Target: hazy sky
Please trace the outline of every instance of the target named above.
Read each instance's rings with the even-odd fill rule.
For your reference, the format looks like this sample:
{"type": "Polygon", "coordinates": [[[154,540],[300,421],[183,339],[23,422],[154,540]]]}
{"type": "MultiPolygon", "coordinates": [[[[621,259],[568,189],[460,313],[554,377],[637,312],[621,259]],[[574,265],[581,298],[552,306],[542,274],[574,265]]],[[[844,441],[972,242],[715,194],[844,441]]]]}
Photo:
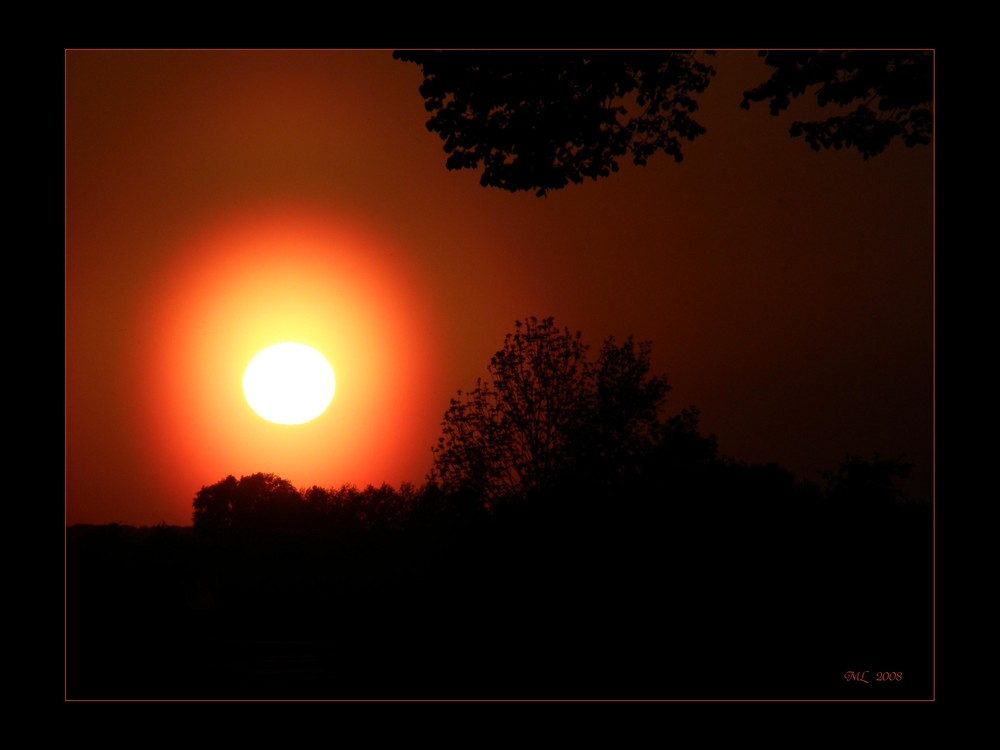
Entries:
{"type": "Polygon", "coordinates": [[[383,51],[69,51],[66,55],[66,522],[191,523],[191,500],[200,487],[232,474],[275,472],[300,487],[424,480],[449,397],[474,385],[515,320],[534,314],[582,332],[595,351],[608,335],[653,340],[654,367],[673,384],[670,412],[695,404],[725,454],[747,461],[776,461],[807,479],[851,453],[907,454],[918,466],[910,494],[930,498],[932,449],[933,151],[896,145],[867,163],[855,152],[816,153],[787,134],[793,114],[773,119],[763,104],[740,110],[741,93],[767,77],[767,69],[752,52],[719,53],[714,79],[696,116],[709,133],[684,147],[684,163],[657,154],[644,169],[627,164],[609,178],[552,192],[545,199],[480,187],[474,171],[448,172],[440,139],[426,130],[419,69],[383,51]],[[337,373],[337,396],[323,417],[298,427],[268,424],[249,410],[240,388],[243,369],[257,350],[281,340],[298,340],[324,351],[337,373]]]}

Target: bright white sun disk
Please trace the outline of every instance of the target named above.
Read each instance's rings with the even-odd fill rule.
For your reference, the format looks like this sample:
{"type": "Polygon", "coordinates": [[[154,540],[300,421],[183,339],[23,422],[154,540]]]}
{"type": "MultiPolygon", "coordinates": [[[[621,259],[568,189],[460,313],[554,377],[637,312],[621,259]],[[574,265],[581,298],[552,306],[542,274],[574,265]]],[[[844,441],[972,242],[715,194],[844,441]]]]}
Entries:
{"type": "Polygon", "coordinates": [[[310,347],[298,343],[284,342],[263,349],[248,364],[243,377],[243,389],[247,402],[258,415],[269,421],[280,424],[301,424],[316,418],[326,410],[334,396],[335,380],[333,369],[321,353],[310,347]]]}

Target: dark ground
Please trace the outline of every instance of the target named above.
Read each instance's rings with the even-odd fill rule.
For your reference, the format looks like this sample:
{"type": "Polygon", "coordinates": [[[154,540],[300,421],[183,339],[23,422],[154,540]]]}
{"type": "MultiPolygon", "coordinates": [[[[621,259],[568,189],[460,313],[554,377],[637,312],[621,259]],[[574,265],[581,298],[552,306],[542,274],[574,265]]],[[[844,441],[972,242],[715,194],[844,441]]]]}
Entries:
{"type": "Polygon", "coordinates": [[[587,504],[513,507],[496,514],[443,515],[404,528],[343,532],[322,528],[258,532],[211,538],[182,527],[77,526],[67,529],[67,698],[72,699],[502,699],[926,699],[932,696],[932,575],[930,510],[907,505],[861,514],[819,504],[749,503],[657,504],[649,499],[628,501],[613,514],[587,504]],[[867,683],[845,679],[847,671],[866,671],[867,683]]]}

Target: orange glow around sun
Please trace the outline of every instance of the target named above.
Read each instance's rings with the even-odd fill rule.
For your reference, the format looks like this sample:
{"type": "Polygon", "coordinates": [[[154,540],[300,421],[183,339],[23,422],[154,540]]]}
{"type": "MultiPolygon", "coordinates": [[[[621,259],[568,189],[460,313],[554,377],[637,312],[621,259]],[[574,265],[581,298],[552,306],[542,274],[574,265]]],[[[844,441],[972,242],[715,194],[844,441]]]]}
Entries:
{"type": "Polygon", "coordinates": [[[296,208],[234,214],[208,227],[177,250],[179,258],[149,302],[135,356],[136,405],[143,413],[152,466],[167,484],[182,484],[188,488],[177,502],[188,505],[197,489],[229,475],[275,472],[299,487],[420,480],[427,471],[441,405],[426,397],[438,358],[433,326],[416,278],[399,260],[391,240],[355,223],[315,210],[296,208]],[[259,351],[281,342],[296,342],[321,352],[336,374],[336,396],[318,417],[302,424],[277,424],[258,417],[246,400],[242,384],[247,365],[259,351]],[[408,466],[415,456],[425,456],[424,466],[408,466]]]}

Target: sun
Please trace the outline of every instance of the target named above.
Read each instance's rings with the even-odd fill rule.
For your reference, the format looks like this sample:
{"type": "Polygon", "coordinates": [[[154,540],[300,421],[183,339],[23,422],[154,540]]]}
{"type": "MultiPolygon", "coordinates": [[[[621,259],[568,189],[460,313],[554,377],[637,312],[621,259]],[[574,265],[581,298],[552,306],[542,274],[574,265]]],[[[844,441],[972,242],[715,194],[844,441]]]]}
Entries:
{"type": "Polygon", "coordinates": [[[333,369],[321,353],[306,345],[290,342],[283,342],[268,347],[257,353],[246,367],[242,383],[246,400],[255,413],[270,422],[289,425],[309,422],[322,414],[333,399],[336,383],[333,369]]]}

